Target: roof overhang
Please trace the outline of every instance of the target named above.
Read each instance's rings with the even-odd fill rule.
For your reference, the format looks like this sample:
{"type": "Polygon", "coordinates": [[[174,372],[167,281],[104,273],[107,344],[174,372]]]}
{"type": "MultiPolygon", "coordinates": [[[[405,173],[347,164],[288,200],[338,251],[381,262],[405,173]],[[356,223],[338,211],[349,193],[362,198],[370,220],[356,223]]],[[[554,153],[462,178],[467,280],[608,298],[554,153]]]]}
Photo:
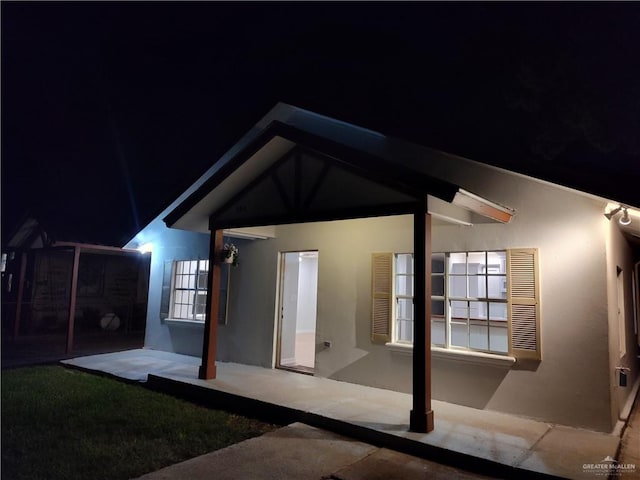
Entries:
{"type": "MultiPolygon", "coordinates": [[[[163,218],[168,227],[201,232],[209,232],[209,220],[214,214],[295,148],[301,148],[318,153],[329,159],[338,167],[374,181],[385,187],[412,196],[416,202],[430,195],[451,203],[459,190],[457,186],[414,170],[400,164],[393,164],[365,149],[360,149],[346,142],[277,121],[272,121],[260,135],[234,155],[225,159],[224,164],[195,190],[163,218]]],[[[324,219],[353,218],[352,214],[333,209],[324,219]]],[[[402,213],[402,209],[381,204],[380,215],[402,213]]],[[[266,225],[273,221],[254,216],[252,226],[266,225]]],[[[373,207],[367,209],[363,216],[372,216],[377,210],[373,207]]],[[[228,225],[220,225],[220,228],[243,226],[233,222],[228,225]]],[[[297,217],[297,221],[304,221],[303,217],[297,217]]]]}

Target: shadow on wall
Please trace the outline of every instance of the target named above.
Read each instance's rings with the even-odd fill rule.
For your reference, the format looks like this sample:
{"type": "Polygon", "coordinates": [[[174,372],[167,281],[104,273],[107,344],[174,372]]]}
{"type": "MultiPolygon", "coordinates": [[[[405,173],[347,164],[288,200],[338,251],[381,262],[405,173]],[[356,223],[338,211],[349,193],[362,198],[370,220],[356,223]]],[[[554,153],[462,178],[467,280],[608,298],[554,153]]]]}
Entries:
{"type": "Polygon", "coordinates": [[[474,364],[455,360],[433,359],[432,366],[432,390],[434,399],[471,407],[481,409],[485,408],[508,373],[510,368],[474,364]]]}
{"type": "Polygon", "coordinates": [[[190,325],[186,326],[178,325],[169,325],[169,332],[172,351],[179,354],[200,357],[202,356],[204,327],[190,325]]]}

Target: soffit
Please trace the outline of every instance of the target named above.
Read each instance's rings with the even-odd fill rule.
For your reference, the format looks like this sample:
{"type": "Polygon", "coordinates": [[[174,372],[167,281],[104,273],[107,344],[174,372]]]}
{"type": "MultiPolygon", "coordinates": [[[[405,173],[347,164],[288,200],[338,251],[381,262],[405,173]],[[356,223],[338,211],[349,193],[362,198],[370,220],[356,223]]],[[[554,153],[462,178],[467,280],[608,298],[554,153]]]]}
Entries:
{"type": "Polygon", "coordinates": [[[210,227],[263,225],[349,218],[394,213],[405,213],[415,206],[417,197],[408,192],[399,190],[391,187],[364,172],[321,154],[297,147],[273,165],[230,201],[212,214],[210,227]]]}

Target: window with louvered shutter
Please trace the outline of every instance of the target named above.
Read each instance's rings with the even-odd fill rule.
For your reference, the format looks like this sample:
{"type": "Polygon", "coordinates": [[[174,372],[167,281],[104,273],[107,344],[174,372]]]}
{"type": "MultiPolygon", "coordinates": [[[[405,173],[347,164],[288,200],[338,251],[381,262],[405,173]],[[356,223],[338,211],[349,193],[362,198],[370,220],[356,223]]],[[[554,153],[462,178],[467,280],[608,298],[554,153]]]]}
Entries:
{"type": "Polygon", "coordinates": [[[371,336],[373,342],[390,342],[393,294],[393,259],[394,257],[392,253],[372,253],[372,331],[371,336]]]}
{"type": "Polygon", "coordinates": [[[517,358],[541,359],[540,330],[539,281],[538,266],[538,249],[509,249],[508,254],[508,273],[509,279],[508,298],[509,344],[509,353],[517,358]]]}

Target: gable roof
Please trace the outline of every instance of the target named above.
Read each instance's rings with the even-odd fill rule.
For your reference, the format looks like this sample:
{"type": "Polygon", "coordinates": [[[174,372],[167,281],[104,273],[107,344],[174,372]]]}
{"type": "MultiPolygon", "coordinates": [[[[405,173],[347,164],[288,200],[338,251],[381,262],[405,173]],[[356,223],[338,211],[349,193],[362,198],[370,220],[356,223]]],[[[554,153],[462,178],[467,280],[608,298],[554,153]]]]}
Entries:
{"type": "MultiPolygon", "coordinates": [[[[188,229],[197,228],[196,222],[202,222],[204,216],[208,217],[227,202],[240,189],[249,185],[288,153],[301,146],[306,151],[320,152],[327,164],[331,164],[343,172],[349,171],[378,185],[378,191],[385,187],[415,198],[425,198],[428,193],[450,203],[458,190],[457,186],[399,164],[388,161],[373,148],[363,148],[354,141],[364,130],[347,124],[348,128],[341,128],[339,132],[323,130],[326,117],[318,117],[322,122],[301,126],[276,120],[271,121],[259,135],[236,155],[226,158],[224,163],[193,192],[164,218],[168,226],[188,229]]],[[[366,132],[372,142],[365,145],[384,143],[386,137],[366,132]]],[[[338,197],[347,193],[345,189],[335,190],[334,195],[338,197]]],[[[406,197],[403,203],[408,203],[411,199],[406,197]]]]}
{"type": "MultiPolygon", "coordinates": [[[[204,232],[209,232],[209,216],[226,209],[241,196],[248,197],[247,188],[281,159],[297,148],[320,153],[339,166],[356,171],[362,176],[372,178],[380,185],[417,197],[428,194],[433,198],[457,204],[467,209],[503,222],[508,222],[514,211],[468,193],[444,179],[449,178],[442,166],[463,163],[473,164],[544,183],[550,183],[496,167],[483,164],[383,135],[376,132],[283,103],[279,103],[217,161],[188,189],[167,207],[152,223],[161,220],[169,227],[204,232]]],[[[551,185],[606,202],[606,199],[555,184],[551,185]]],[[[286,201],[281,191],[282,200],[286,201]]]]}

